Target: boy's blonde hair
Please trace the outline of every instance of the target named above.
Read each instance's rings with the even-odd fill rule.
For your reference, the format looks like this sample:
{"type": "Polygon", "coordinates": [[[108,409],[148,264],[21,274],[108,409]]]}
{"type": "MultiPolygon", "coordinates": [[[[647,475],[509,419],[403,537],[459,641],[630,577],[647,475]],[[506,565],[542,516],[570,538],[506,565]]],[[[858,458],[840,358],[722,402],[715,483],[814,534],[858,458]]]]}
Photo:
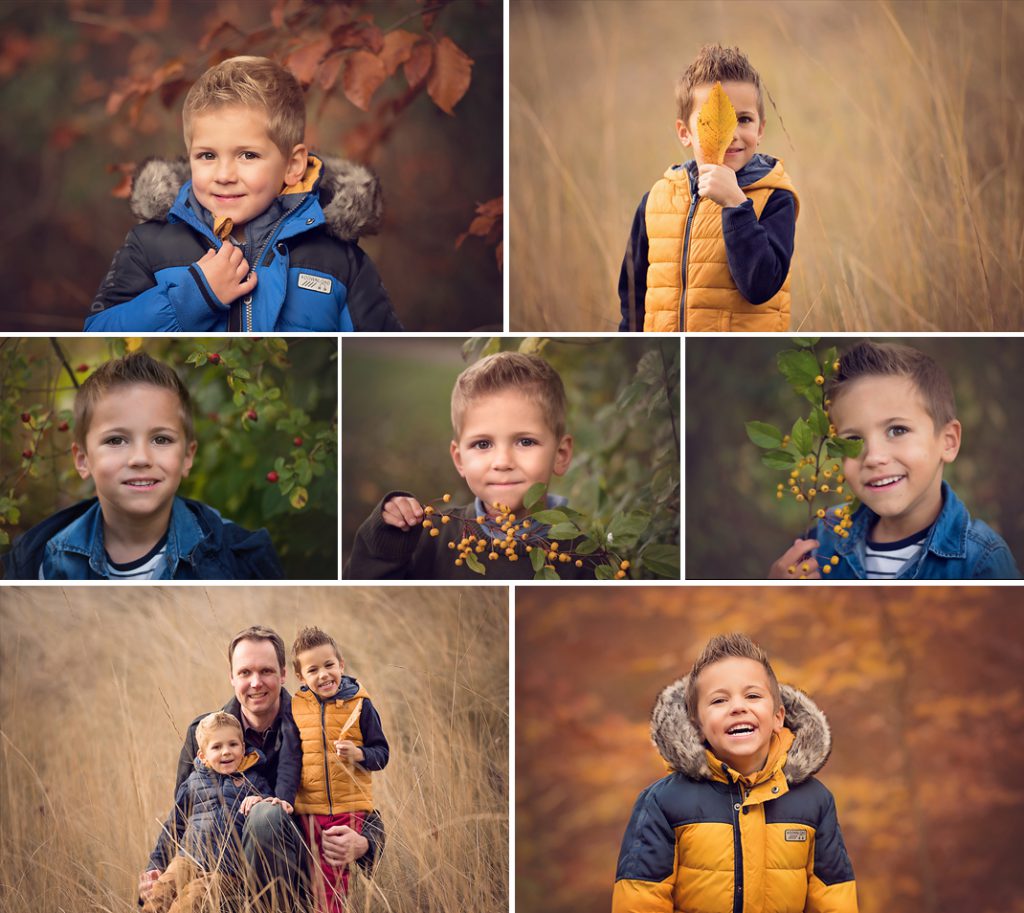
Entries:
{"type": "Polygon", "coordinates": [[[289,71],[265,57],[237,56],[226,60],[207,70],[192,86],[185,99],[182,113],[184,137],[187,148],[191,148],[193,119],[197,116],[224,106],[237,105],[266,113],[268,136],[287,158],[294,146],[303,142],[305,131],[305,100],[299,83],[289,71]]]}
{"type": "Polygon", "coordinates": [[[301,628],[292,646],[294,671],[301,677],[301,669],[299,659],[299,654],[317,647],[327,645],[332,647],[339,661],[343,661],[342,654],[335,640],[329,635],[317,627],[309,626],[301,628]]]}
{"type": "Polygon", "coordinates": [[[241,724],[238,719],[231,714],[223,711],[216,711],[204,717],[196,727],[196,737],[198,748],[204,752],[209,742],[211,732],[220,728],[232,728],[236,730],[244,745],[244,736],[241,724]]]}
{"type": "Polygon", "coordinates": [[[451,418],[455,439],[459,438],[466,410],[474,399],[510,389],[522,394],[539,405],[549,426],[560,440],[565,432],[566,399],[563,382],[557,372],[542,357],[514,352],[501,352],[486,357],[465,369],[456,380],[451,398],[451,418]]]}
{"type": "Polygon", "coordinates": [[[948,374],[940,364],[922,351],[900,344],[865,341],[854,345],[839,358],[839,371],[825,384],[826,396],[835,402],[848,386],[862,377],[877,376],[904,377],[914,385],[922,398],[927,412],[932,419],[937,432],[956,418],[955,396],[948,374]]]}
{"type": "Polygon", "coordinates": [[[693,112],[695,87],[728,81],[752,83],[757,91],[757,110],[761,121],[765,121],[765,111],[761,81],[758,73],[738,47],[725,48],[717,44],[702,46],[697,56],[677,82],[676,93],[679,120],[688,121],[693,112]]]}
{"type": "Polygon", "coordinates": [[[128,385],[147,384],[168,390],[176,395],[179,401],[183,429],[187,442],[191,443],[195,439],[191,399],[188,389],[171,367],[153,358],[145,352],[138,351],[104,363],[85,380],[76,393],[73,410],[75,443],[84,450],[86,437],[97,402],[112,389],[128,385]]]}
{"type": "Polygon", "coordinates": [[[782,704],[781,691],[775,674],[771,666],[767,653],[747,636],[739,633],[724,635],[715,635],[705,646],[696,660],[689,674],[685,691],[685,704],[687,713],[691,721],[698,726],[698,680],[701,672],[714,663],[730,658],[744,658],[753,660],[761,664],[765,670],[776,711],[782,704]]]}

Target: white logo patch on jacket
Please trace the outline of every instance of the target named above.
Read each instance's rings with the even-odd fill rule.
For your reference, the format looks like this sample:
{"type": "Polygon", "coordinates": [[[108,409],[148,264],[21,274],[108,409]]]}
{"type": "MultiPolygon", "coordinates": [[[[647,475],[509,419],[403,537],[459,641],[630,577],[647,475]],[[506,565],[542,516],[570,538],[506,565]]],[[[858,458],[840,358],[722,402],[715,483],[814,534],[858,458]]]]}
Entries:
{"type": "Polygon", "coordinates": [[[784,837],[786,842],[807,842],[808,837],[806,829],[786,829],[784,837]]]}
{"type": "Polygon", "coordinates": [[[332,280],[329,278],[317,276],[300,272],[298,276],[298,287],[330,295],[332,287],[332,280]]]}

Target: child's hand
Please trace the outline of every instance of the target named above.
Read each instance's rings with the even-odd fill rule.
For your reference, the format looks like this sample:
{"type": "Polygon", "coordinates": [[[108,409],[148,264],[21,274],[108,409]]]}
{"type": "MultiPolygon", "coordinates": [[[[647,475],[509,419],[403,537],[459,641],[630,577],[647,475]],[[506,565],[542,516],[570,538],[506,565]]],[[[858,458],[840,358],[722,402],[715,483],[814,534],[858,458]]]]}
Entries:
{"type": "Polygon", "coordinates": [[[707,197],[723,207],[735,207],[741,205],[747,198],[739,187],[736,177],[736,172],[725,165],[706,164],[698,166],[698,194],[702,197],[707,197]]]}
{"type": "Polygon", "coordinates": [[[250,273],[249,265],[242,255],[241,250],[229,241],[224,241],[216,251],[211,248],[197,263],[211,289],[221,303],[226,305],[251,292],[257,284],[257,278],[254,271],[250,273]]]}
{"type": "Polygon", "coordinates": [[[259,796],[255,796],[249,795],[243,801],[240,810],[243,815],[247,816],[253,807],[260,802],[264,800],[259,796]]]}
{"type": "Polygon", "coordinates": [[[424,512],[421,504],[414,498],[406,496],[396,496],[385,503],[382,512],[382,518],[385,523],[405,531],[419,525],[424,517],[424,512]]]}
{"type": "Polygon", "coordinates": [[[265,798],[265,801],[271,804],[281,806],[285,813],[291,815],[294,811],[293,806],[287,802],[276,797],[265,798]]]}
{"type": "Polygon", "coordinates": [[[336,753],[341,759],[351,763],[363,761],[365,756],[361,748],[349,740],[340,740],[334,742],[334,746],[336,753]]]}
{"type": "Polygon", "coordinates": [[[768,579],[821,579],[817,562],[811,553],[819,544],[817,540],[809,539],[796,539],[791,547],[772,565],[768,575],[768,579]]]}

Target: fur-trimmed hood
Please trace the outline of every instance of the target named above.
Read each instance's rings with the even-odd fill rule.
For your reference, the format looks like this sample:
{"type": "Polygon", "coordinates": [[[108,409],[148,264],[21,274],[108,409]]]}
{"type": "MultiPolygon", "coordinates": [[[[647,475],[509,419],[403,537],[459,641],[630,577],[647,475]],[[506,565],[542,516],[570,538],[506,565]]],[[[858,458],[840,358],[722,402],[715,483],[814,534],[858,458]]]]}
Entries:
{"type": "MultiPolygon", "coordinates": [[[[339,157],[315,156],[324,164],[318,187],[320,205],[324,213],[327,232],[341,240],[351,241],[363,236],[375,234],[379,228],[382,210],[382,196],[379,180],[373,172],[364,166],[339,157]]],[[[141,222],[166,220],[182,188],[190,179],[190,167],[184,158],[174,159],[150,158],[140,164],[133,179],[130,203],[132,213],[141,222]]]]}
{"type": "MultiPolygon", "coordinates": [[[[688,676],[684,676],[664,689],[657,699],[651,718],[651,739],[669,767],[693,779],[712,779],[712,773],[708,765],[705,741],[687,715],[685,704],[685,692],[688,676]]],[[[793,733],[794,739],[783,768],[786,779],[792,786],[811,778],[824,765],[830,753],[832,744],[830,727],[824,714],[807,694],[787,685],[780,685],[782,700],[785,710],[785,726],[793,733]]]]}

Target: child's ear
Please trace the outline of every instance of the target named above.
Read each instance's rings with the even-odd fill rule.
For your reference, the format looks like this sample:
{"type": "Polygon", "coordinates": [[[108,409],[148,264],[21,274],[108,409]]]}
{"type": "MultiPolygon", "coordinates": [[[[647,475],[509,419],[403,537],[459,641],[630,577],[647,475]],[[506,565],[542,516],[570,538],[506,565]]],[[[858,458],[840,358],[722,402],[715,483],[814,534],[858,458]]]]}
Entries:
{"type": "Polygon", "coordinates": [[[197,448],[197,441],[191,441],[187,447],[183,465],[182,477],[187,477],[193,465],[194,458],[197,448]]]}
{"type": "Polygon", "coordinates": [[[687,122],[677,118],[676,125],[677,135],[681,143],[684,147],[688,147],[692,146],[694,141],[688,127],[687,122]]]}
{"type": "Polygon", "coordinates": [[[285,175],[285,184],[289,186],[299,183],[306,171],[308,160],[308,148],[301,143],[294,146],[288,158],[288,166],[285,175]]]}
{"type": "Polygon", "coordinates": [[[455,440],[452,440],[450,444],[450,453],[455,467],[460,476],[464,478],[465,474],[462,464],[461,455],[458,444],[455,440]]]}
{"type": "Polygon", "coordinates": [[[939,433],[942,440],[942,454],[941,458],[944,463],[952,463],[956,458],[960,449],[962,428],[960,422],[954,419],[941,429],[939,433]]]}
{"type": "Polygon", "coordinates": [[[80,447],[77,443],[72,443],[71,449],[75,467],[82,479],[89,479],[90,473],[87,454],[84,447],[80,447]]]}
{"type": "Polygon", "coordinates": [[[568,470],[573,454],[573,439],[571,435],[564,435],[559,444],[556,453],[553,468],[554,475],[561,476],[568,470]]]}
{"type": "Polygon", "coordinates": [[[773,728],[776,732],[783,728],[785,720],[785,707],[780,702],[780,704],[774,715],[775,724],[773,728]]]}

